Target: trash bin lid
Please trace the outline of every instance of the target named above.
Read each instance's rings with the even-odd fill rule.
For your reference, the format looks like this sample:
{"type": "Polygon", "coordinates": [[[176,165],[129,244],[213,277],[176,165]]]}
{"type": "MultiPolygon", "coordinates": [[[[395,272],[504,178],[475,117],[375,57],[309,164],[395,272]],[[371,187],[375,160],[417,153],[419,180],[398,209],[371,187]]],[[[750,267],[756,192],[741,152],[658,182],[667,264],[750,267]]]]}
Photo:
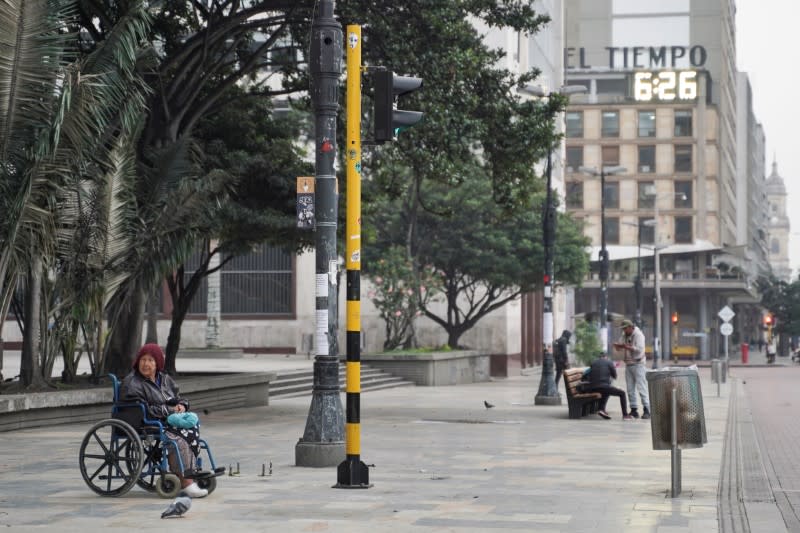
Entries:
{"type": "Polygon", "coordinates": [[[647,371],[646,376],[647,381],[655,381],[668,378],[698,376],[697,370],[684,368],[680,369],[665,368],[665,369],[647,371]]]}

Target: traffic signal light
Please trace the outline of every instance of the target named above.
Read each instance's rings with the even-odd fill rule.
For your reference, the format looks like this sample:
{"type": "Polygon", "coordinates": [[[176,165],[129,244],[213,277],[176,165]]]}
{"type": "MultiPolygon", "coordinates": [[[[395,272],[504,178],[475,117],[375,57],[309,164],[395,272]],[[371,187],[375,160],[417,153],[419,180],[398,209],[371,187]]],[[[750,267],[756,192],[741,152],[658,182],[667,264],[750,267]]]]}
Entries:
{"type": "Polygon", "coordinates": [[[675,325],[678,323],[679,319],[679,315],[677,311],[672,313],[671,320],[672,324],[675,325]]]}
{"type": "Polygon", "coordinates": [[[394,140],[395,134],[416,124],[422,119],[424,113],[417,111],[410,111],[395,109],[395,98],[412,92],[422,87],[423,79],[414,77],[398,76],[389,70],[375,71],[374,78],[374,141],[379,144],[394,140]]]}
{"type": "Polygon", "coordinates": [[[764,325],[768,327],[773,325],[773,318],[771,314],[766,314],[764,317],[764,325]]]}

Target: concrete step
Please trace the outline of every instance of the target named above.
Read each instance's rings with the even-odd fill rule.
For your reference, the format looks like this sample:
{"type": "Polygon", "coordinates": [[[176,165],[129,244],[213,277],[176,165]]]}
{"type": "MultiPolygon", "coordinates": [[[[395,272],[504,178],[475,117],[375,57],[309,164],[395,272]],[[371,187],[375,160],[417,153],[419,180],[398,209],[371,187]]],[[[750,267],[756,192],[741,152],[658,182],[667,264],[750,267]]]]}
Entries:
{"type": "MultiPolygon", "coordinates": [[[[313,385],[313,370],[303,370],[279,372],[277,378],[270,383],[269,398],[286,398],[312,395],[313,385]]],[[[414,386],[414,383],[384,371],[361,364],[361,392],[406,386],[414,386]]],[[[340,365],[339,380],[342,392],[346,391],[346,380],[344,364],[340,365]]]]}

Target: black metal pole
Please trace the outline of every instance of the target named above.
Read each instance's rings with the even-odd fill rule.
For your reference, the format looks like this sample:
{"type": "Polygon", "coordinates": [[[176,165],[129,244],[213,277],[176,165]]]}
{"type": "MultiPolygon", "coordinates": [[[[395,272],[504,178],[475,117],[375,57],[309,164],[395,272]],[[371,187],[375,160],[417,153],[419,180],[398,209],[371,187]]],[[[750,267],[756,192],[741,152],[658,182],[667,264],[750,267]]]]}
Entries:
{"type": "Polygon", "coordinates": [[[608,254],[606,246],[605,205],[605,169],[601,166],[600,174],[601,182],[601,239],[600,262],[600,326],[602,349],[602,353],[608,353],[608,333],[607,329],[608,321],[608,283],[609,267],[608,254]]]}
{"type": "Polygon", "coordinates": [[[636,303],[635,322],[638,328],[642,328],[642,291],[641,268],[641,222],[638,227],[637,248],[637,272],[634,286],[636,303]]]}
{"type": "Polygon", "coordinates": [[[336,125],[338,106],[339,78],[342,71],[343,35],[341,26],[334,18],[334,0],[320,0],[318,13],[313,22],[310,56],[311,90],[315,119],[316,234],[315,238],[316,256],[316,320],[314,378],[312,398],[304,433],[295,448],[296,465],[313,467],[336,466],[345,458],[344,431],[344,413],[339,392],[339,381],[337,285],[338,260],[336,232],[337,228],[337,182],[335,172],[336,146],[336,125]]]}
{"type": "Polygon", "coordinates": [[[543,364],[538,393],[535,397],[535,405],[561,405],[561,397],[556,388],[552,346],[553,342],[553,305],[552,290],[554,266],[553,262],[556,218],[552,198],[552,149],[548,153],[546,173],[546,200],[543,217],[544,272],[543,281],[543,364]]]}

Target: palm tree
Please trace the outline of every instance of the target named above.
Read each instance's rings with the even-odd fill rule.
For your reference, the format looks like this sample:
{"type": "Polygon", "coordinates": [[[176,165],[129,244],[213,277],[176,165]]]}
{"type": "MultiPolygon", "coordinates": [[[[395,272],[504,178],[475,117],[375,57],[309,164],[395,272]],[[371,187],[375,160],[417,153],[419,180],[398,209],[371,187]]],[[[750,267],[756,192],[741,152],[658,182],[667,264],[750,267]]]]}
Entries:
{"type": "Polygon", "coordinates": [[[130,176],[130,159],[141,124],[146,89],[136,70],[149,27],[148,15],[142,6],[135,3],[93,53],[79,59],[69,30],[76,4],[69,0],[9,0],[0,5],[0,207],[5,215],[0,224],[0,327],[4,320],[18,281],[25,279],[26,294],[21,372],[24,385],[42,385],[52,366],[52,357],[41,358],[42,343],[64,349],[74,345],[82,316],[74,308],[98,300],[92,291],[84,292],[65,282],[71,276],[83,275],[102,281],[106,301],[114,291],[113,278],[125,277],[124,270],[113,270],[115,248],[125,244],[107,229],[113,228],[125,209],[116,209],[114,203],[125,200],[120,191],[123,176],[130,176]],[[96,216],[90,218],[82,198],[106,199],[94,203],[96,216]],[[100,231],[87,231],[87,225],[100,225],[100,231]],[[47,290],[50,297],[42,301],[42,291],[47,290]],[[54,321],[70,316],[76,321],[54,321]]]}

